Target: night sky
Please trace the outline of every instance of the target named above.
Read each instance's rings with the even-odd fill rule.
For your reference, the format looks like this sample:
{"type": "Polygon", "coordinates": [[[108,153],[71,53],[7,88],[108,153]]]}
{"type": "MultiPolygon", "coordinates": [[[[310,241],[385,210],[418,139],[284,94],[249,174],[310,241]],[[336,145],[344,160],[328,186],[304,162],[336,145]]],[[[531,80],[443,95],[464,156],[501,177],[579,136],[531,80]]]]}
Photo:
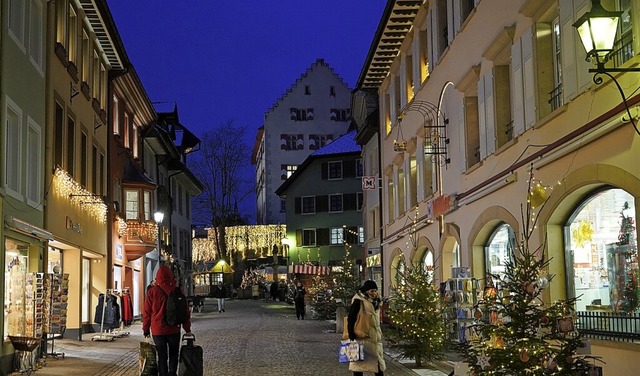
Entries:
{"type": "MultiPolygon", "coordinates": [[[[177,103],[181,122],[197,135],[202,135],[208,128],[218,126],[230,120],[247,127],[246,146],[252,148],[257,128],[263,124],[264,115],[306,69],[320,57],[352,88],[355,86],[387,0],[255,0],[251,1],[225,0],[108,0],[108,4],[129,57],[138,73],[151,101],[177,103]]],[[[251,196],[240,205],[241,213],[255,223],[255,197],[251,196]]],[[[247,160],[247,174],[254,175],[254,167],[247,160]]]]}

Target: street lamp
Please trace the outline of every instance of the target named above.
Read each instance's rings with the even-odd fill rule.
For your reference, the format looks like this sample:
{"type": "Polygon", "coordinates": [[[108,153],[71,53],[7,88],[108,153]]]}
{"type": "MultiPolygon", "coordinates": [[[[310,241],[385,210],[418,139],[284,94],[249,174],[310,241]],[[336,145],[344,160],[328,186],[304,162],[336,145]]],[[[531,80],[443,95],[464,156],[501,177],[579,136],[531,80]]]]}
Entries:
{"type": "Polygon", "coordinates": [[[620,16],[623,12],[619,11],[609,11],[603,8],[601,4],[601,0],[592,0],[592,5],[591,10],[579,18],[573,25],[577,29],[583,45],[587,54],[585,59],[589,62],[592,57],[595,59],[595,68],[589,69],[589,72],[594,73],[593,82],[600,85],[603,81],[601,75],[606,75],[614,82],[622,98],[628,116],[637,134],[640,134],[640,132],[630,111],[626,96],[622,88],[616,79],[611,73],[622,72],[640,72],[640,68],[631,68],[605,67],[605,65],[610,59],[612,53],[619,22],[620,16]]]}
{"type": "Polygon", "coordinates": [[[163,221],[164,217],[164,213],[160,211],[156,211],[154,214],[154,219],[157,225],[157,243],[158,259],[160,263],[162,261],[161,246],[161,225],[163,221]]]}

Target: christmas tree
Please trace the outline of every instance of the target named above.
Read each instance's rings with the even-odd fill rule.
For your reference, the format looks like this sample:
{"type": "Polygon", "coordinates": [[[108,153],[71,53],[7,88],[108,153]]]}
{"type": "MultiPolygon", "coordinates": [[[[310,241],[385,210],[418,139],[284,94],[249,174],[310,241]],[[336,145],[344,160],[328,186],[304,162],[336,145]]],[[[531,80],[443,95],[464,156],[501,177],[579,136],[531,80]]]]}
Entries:
{"type": "Polygon", "coordinates": [[[351,303],[351,299],[360,287],[361,283],[360,278],[355,260],[350,256],[349,247],[346,243],[345,246],[345,256],[342,261],[342,268],[335,268],[332,272],[332,296],[336,302],[340,302],[345,308],[347,312],[351,303]]]}
{"type": "Polygon", "coordinates": [[[614,298],[614,307],[616,311],[633,312],[639,307],[638,275],[637,250],[635,234],[634,218],[624,213],[629,209],[629,205],[626,201],[620,214],[621,220],[621,226],[617,244],[615,242],[614,252],[610,254],[611,259],[609,261],[612,266],[615,265],[617,273],[611,276],[616,282],[615,287],[612,291],[614,298]],[[618,260],[613,259],[617,256],[618,260]]]}
{"type": "Polygon", "coordinates": [[[331,319],[335,318],[336,308],[337,306],[331,290],[330,277],[317,275],[313,277],[311,285],[309,289],[309,295],[312,297],[310,302],[314,313],[314,319],[323,320],[331,319]]]}
{"type": "Polygon", "coordinates": [[[445,321],[443,317],[443,312],[445,305],[437,289],[433,286],[432,273],[423,267],[416,267],[412,266],[400,272],[400,281],[394,289],[395,295],[390,298],[390,306],[389,317],[392,323],[393,327],[385,329],[385,336],[388,340],[388,346],[399,351],[402,357],[409,359],[414,359],[417,367],[422,366],[422,361],[430,361],[443,359],[445,350],[447,346],[445,321]]]}
{"type": "Polygon", "coordinates": [[[532,251],[529,242],[538,218],[533,212],[535,208],[544,206],[548,198],[545,187],[540,184],[534,184],[530,175],[527,204],[521,210],[523,229],[522,240],[510,248],[511,259],[506,262],[506,272],[502,275],[490,275],[486,281],[483,298],[474,316],[478,319],[472,329],[471,338],[459,346],[460,353],[469,366],[471,375],[587,375],[596,359],[592,356],[576,354],[578,349],[584,346],[582,337],[575,327],[576,316],[574,310],[575,299],[545,303],[541,298],[541,291],[548,287],[554,276],[546,273],[550,260],[544,257],[544,243],[532,251]]]}

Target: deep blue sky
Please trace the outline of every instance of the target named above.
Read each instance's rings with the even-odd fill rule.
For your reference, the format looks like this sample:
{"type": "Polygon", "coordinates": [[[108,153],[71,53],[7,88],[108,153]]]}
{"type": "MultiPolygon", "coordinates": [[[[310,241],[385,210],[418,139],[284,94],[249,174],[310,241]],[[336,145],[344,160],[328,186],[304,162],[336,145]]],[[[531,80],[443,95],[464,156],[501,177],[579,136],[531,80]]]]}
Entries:
{"type": "MultiPolygon", "coordinates": [[[[351,89],[355,86],[385,6],[386,0],[168,0],[107,0],[128,54],[151,100],[155,102],[177,102],[181,122],[197,135],[202,135],[208,128],[220,125],[230,120],[247,127],[246,144],[252,148],[257,128],[263,124],[264,114],[317,58],[322,58],[343,78],[351,89]]],[[[242,214],[255,222],[255,196],[240,205],[242,214]]],[[[253,174],[254,169],[247,160],[247,174],[253,174]]]]}

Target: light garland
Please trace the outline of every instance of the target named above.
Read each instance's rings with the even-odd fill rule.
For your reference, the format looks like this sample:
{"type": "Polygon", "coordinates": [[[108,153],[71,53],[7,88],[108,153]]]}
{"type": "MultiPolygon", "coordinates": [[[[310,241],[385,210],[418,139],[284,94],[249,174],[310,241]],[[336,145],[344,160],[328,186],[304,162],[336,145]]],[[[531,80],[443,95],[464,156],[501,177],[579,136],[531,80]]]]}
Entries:
{"type": "MultiPolygon", "coordinates": [[[[245,226],[237,226],[225,227],[225,239],[227,251],[233,254],[241,254],[243,259],[247,259],[249,255],[257,257],[266,257],[273,256],[273,245],[281,247],[282,239],[286,234],[286,225],[249,225],[245,226]]],[[[216,245],[214,228],[207,228],[207,239],[198,238],[192,240],[193,258],[193,262],[214,260],[222,254],[216,245]]]]}
{"type": "Polygon", "coordinates": [[[127,222],[122,218],[118,215],[116,213],[116,219],[118,223],[117,225],[119,238],[120,237],[125,236],[127,233],[127,222]]]}
{"type": "Polygon", "coordinates": [[[90,217],[102,224],[106,222],[107,206],[101,198],[84,188],[65,171],[57,167],[54,173],[53,183],[54,191],[58,197],[62,197],[67,198],[72,205],[76,205],[90,217]]]}

